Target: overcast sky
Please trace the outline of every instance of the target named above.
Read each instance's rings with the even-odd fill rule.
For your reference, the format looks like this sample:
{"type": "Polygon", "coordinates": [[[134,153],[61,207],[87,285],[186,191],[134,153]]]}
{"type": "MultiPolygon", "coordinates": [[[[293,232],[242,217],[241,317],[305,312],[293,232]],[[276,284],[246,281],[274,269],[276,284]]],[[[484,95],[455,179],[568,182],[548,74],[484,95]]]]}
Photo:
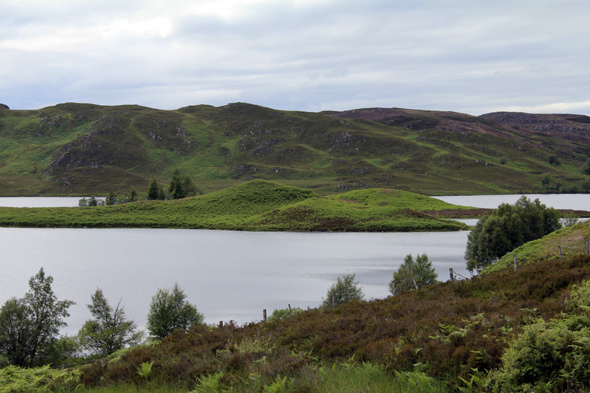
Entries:
{"type": "Polygon", "coordinates": [[[37,109],[63,102],[85,102],[105,105],[136,104],[168,110],[195,104],[225,105],[230,102],[247,102],[276,108],[311,111],[382,107],[449,110],[477,115],[498,110],[590,114],[590,1],[500,0],[185,0],[143,0],[0,0],[0,101],[14,109],[37,109]]]}

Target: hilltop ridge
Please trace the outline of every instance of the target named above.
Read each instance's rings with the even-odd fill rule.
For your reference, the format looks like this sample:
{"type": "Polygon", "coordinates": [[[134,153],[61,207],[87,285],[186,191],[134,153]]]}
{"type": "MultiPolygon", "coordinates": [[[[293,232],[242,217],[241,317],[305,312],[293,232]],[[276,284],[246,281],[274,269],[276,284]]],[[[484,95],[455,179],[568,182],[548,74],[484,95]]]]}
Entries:
{"type": "Polygon", "coordinates": [[[501,112],[475,116],[453,112],[429,111],[395,108],[369,108],[343,111],[307,112],[278,110],[245,103],[234,103],[218,107],[207,105],[188,106],[174,110],[160,110],[134,105],[105,106],[79,103],[66,103],[36,110],[0,110],[0,195],[105,195],[111,188],[117,192],[128,192],[131,186],[145,191],[152,176],[165,184],[176,168],[191,175],[206,191],[222,189],[238,182],[255,179],[275,180],[327,194],[376,187],[391,187],[429,195],[541,192],[580,192],[590,188],[590,184],[581,169],[590,154],[590,117],[578,115],[536,115],[501,112]],[[548,163],[549,155],[557,157],[560,165],[548,163]]]}

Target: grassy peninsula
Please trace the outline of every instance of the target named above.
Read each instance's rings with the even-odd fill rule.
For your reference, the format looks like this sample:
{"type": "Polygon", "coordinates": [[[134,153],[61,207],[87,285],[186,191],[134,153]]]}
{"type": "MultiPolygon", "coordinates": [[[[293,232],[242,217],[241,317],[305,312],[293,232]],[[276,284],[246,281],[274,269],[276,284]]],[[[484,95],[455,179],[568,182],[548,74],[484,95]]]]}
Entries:
{"type": "Polygon", "coordinates": [[[322,196],[312,191],[262,180],[256,180],[201,196],[169,201],[141,201],[113,206],[58,208],[0,208],[0,226],[102,228],[125,227],[214,229],[259,231],[442,231],[467,229],[464,224],[431,216],[422,211],[466,210],[470,208],[449,204],[436,199],[400,190],[382,189],[369,189],[352,191],[338,195],[322,196]]]}

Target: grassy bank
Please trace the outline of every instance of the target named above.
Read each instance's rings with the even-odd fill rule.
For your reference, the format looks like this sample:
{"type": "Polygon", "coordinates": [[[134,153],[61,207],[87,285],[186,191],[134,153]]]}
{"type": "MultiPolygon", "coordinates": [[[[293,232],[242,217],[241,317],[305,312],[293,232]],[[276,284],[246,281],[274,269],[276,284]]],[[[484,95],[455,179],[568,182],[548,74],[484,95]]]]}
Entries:
{"type": "Polygon", "coordinates": [[[547,235],[542,238],[525,244],[517,248],[504,256],[496,263],[485,268],[484,272],[491,272],[513,266],[514,260],[514,254],[516,254],[519,265],[525,264],[541,260],[555,260],[560,258],[560,248],[562,258],[568,258],[574,255],[585,254],[586,241],[590,236],[590,221],[585,221],[572,226],[563,228],[547,235]]]}
{"type": "Polygon", "coordinates": [[[68,227],[87,228],[132,227],[163,228],[186,228],[264,231],[437,231],[467,229],[464,224],[430,216],[421,212],[451,209],[467,209],[431,198],[399,190],[373,189],[354,191],[334,196],[323,197],[309,190],[277,184],[273,182],[259,180],[245,183],[219,191],[196,197],[170,201],[142,201],[120,205],[77,208],[0,208],[0,225],[22,227],[68,227]]]}

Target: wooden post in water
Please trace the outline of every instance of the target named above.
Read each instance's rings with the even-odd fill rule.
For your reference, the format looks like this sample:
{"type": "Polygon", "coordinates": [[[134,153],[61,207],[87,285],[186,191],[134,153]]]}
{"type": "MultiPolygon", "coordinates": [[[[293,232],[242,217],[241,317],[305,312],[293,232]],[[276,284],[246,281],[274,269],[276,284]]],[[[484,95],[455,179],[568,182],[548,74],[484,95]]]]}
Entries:
{"type": "Polygon", "coordinates": [[[585,241],[586,247],[586,256],[590,255],[590,242],[589,238],[584,239],[587,241],[585,241]]]}
{"type": "Polygon", "coordinates": [[[562,253],[561,246],[558,246],[559,252],[560,261],[562,262],[562,253]]]}
{"type": "Polygon", "coordinates": [[[267,319],[267,310],[265,309],[263,309],[263,321],[265,321],[266,323],[267,319]]]}
{"type": "Polygon", "coordinates": [[[518,267],[518,265],[517,254],[514,254],[514,270],[517,271],[518,267]]]}
{"type": "Polygon", "coordinates": [[[453,268],[451,268],[449,269],[450,273],[450,281],[453,282],[454,282],[454,273],[453,268]]]}

